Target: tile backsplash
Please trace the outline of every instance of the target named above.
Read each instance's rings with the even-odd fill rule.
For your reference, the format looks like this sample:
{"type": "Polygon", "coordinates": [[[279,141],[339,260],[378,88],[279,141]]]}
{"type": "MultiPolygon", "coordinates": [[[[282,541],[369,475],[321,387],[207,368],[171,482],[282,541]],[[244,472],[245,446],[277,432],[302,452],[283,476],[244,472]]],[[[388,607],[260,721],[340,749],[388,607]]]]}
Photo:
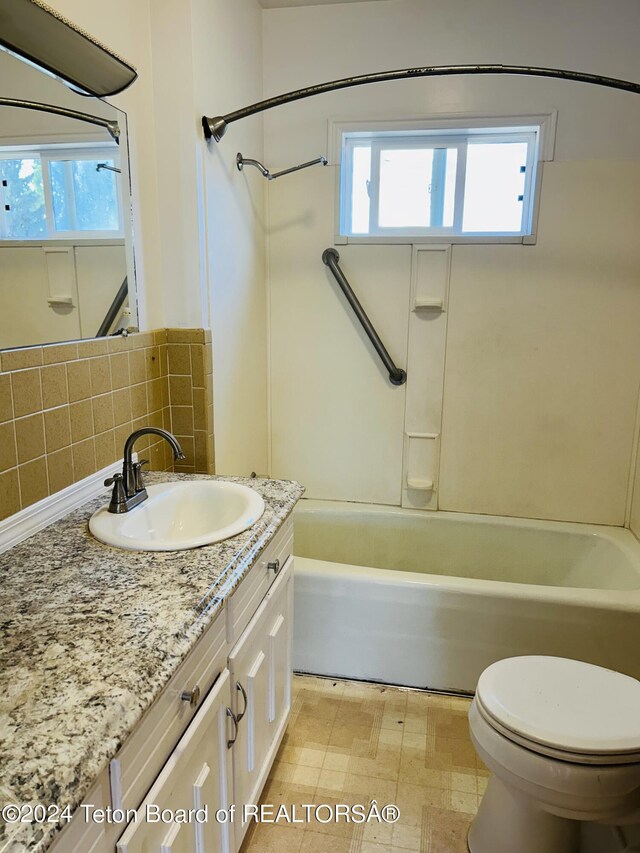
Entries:
{"type": "MultiPolygon", "coordinates": [[[[132,431],[143,426],[163,427],[175,433],[187,456],[175,471],[214,473],[213,438],[213,400],[211,344],[210,331],[201,329],[163,329],[127,336],[5,351],[0,352],[0,520],[121,459],[124,442],[132,431]]],[[[135,444],[139,455],[149,459],[151,470],[174,470],[170,447],[163,440],[145,436],[135,444]]]]}

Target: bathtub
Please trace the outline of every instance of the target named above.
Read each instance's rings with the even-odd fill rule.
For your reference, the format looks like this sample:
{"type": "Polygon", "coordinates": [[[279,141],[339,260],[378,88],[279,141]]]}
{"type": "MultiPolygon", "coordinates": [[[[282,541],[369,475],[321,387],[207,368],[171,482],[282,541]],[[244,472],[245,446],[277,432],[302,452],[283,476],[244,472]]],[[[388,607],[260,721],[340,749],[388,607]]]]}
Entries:
{"type": "Polygon", "coordinates": [[[559,655],[588,661],[640,678],[640,544],[627,529],[579,524],[537,521],[323,501],[305,500],[299,504],[294,517],[295,584],[294,669],[303,672],[449,691],[473,692],[482,669],[500,658],[525,654],[559,655]]]}

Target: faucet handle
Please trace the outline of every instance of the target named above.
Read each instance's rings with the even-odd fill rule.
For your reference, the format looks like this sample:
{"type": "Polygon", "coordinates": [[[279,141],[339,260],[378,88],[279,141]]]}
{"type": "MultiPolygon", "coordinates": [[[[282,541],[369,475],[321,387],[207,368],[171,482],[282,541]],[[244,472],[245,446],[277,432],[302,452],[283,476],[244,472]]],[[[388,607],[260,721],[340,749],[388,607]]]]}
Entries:
{"type": "Polygon", "coordinates": [[[117,512],[122,510],[118,509],[126,504],[126,493],[123,480],[123,475],[120,473],[116,473],[112,476],[104,481],[105,487],[114,486],[109,507],[109,512],[117,512]]]}
{"type": "Polygon", "coordinates": [[[150,462],[148,459],[142,459],[133,465],[134,477],[135,491],[138,492],[143,491],[145,488],[143,477],[142,467],[150,462]]]}

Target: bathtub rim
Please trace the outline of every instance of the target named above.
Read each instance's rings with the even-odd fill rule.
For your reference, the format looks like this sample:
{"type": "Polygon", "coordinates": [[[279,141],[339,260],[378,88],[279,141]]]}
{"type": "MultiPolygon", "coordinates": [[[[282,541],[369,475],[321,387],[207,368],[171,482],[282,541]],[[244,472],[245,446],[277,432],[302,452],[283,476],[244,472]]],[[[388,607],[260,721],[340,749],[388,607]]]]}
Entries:
{"type": "Polygon", "coordinates": [[[611,590],[599,588],[559,587],[453,576],[408,572],[338,563],[295,555],[295,573],[318,578],[323,577],[333,580],[357,580],[370,582],[377,586],[413,586],[416,590],[428,588],[435,592],[458,593],[481,597],[491,596],[501,599],[517,599],[569,605],[578,608],[598,608],[631,613],[640,612],[640,590],[611,590]]]}
{"type": "MultiPolygon", "coordinates": [[[[315,499],[302,499],[295,508],[294,515],[310,515],[316,512],[336,511],[340,514],[399,516],[408,518],[437,519],[446,523],[454,521],[493,526],[557,532],[584,537],[594,537],[611,542],[628,560],[638,578],[638,588],[625,590],[597,587],[556,586],[424,573],[379,568],[321,560],[296,555],[296,562],[302,567],[301,561],[315,564],[315,572],[326,571],[333,577],[344,576],[367,578],[381,584],[399,583],[479,595],[493,594],[501,598],[535,599],[540,601],[570,603],[576,606],[592,607],[596,605],[631,612],[640,611],[640,543],[628,528],[577,522],[553,521],[515,517],[462,513],[441,510],[429,511],[395,506],[315,499]]],[[[310,573],[313,569],[305,564],[305,570],[310,573]]]]}

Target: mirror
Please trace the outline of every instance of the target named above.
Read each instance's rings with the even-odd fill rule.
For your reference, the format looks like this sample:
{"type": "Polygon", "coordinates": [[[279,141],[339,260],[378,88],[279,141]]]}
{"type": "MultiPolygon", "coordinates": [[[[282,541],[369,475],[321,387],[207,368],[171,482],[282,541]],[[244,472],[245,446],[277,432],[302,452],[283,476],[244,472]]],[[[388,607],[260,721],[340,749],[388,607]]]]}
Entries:
{"type": "Polygon", "coordinates": [[[126,115],[102,100],[77,94],[57,78],[0,48],[0,280],[0,349],[95,337],[137,327],[130,205],[126,115]],[[42,110],[43,104],[58,112],[42,110]],[[82,115],[69,117],[69,110],[82,115]]]}

